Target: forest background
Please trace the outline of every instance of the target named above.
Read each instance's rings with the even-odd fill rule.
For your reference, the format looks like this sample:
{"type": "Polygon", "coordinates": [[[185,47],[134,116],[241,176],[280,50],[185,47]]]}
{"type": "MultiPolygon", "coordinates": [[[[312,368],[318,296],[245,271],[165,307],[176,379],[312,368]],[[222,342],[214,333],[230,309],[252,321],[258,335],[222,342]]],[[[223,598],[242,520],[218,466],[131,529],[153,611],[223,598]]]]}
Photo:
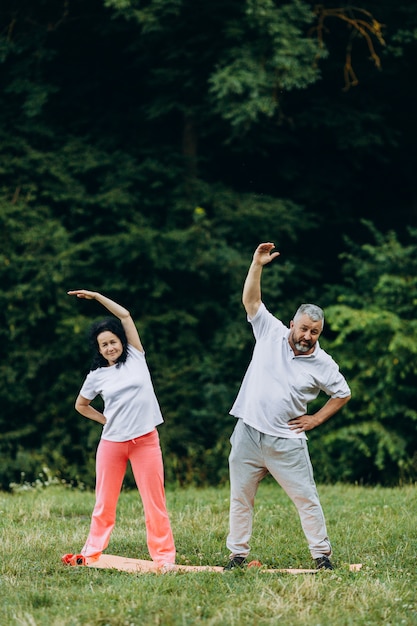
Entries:
{"type": "MultiPolygon", "coordinates": [[[[361,1],[356,8],[337,2],[246,0],[4,0],[0,14],[0,488],[48,476],[92,487],[99,426],[76,414],[73,403],[91,362],[86,329],[105,312],[97,304],[67,297],[68,289],[85,288],[100,291],[129,308],[141,334],[165,423],[160,429],[168,483],[212,486],[228,480],[227,458],[234,419],[228,414],[251,356],[253,337],[241,304],[241,289],[254,250],[260,241],[273,241],[282,256],[263,271],[263,298],[268,308],[287,324],[300,302],[313,301],[325,308],[326,327],[320,344],[335,357],[353,390],[350,404],[309,436],[311,453],[318,481],[392,485],[417,480],[417,123],[416,119],[417,5],[406,0],[361,1]]],[[[309,408],[313,412],[326,398],[321,398],[309,408]]]]}

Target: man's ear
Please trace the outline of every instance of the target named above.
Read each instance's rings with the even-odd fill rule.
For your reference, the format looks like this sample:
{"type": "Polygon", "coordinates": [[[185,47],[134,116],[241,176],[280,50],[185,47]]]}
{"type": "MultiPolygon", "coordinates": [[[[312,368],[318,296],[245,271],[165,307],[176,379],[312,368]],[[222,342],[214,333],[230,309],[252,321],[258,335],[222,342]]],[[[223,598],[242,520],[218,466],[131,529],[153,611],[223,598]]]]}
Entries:
{"type": "Polygon", "coordinates": [[[294,326],[294,322],[292,319],[290,322],[290,328],[291,330],[294,326]]]}

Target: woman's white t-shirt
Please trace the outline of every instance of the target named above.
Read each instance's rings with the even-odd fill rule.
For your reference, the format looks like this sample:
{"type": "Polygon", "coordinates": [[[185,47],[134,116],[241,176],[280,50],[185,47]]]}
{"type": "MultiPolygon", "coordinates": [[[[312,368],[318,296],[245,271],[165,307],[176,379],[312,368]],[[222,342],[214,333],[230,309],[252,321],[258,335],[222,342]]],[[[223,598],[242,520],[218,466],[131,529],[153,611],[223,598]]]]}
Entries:
{"type": "Polygon", "coordinates": [[[90,371],[85,380],[80,391],[80,396],[92,401],[97,395],[101,396],[104,402],[104,415],[107,421],[103,428],[102,439],[117,442],[122,442],[137,438],[151,432],[155,427],[163,422],[161,411],[154,390],[144,353],[129,345],[127,358],[125,362],[118,365],[103,367],[90,371]]]}

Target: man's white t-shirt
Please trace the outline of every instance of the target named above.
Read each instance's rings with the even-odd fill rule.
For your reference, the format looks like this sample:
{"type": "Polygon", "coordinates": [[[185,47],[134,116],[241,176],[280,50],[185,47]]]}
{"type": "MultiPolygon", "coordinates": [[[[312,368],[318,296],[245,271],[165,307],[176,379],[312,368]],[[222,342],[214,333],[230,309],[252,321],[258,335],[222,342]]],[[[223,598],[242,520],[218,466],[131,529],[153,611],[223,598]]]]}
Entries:
{"type": "Polygon", "coordinates": [[[101,367],[89,372],[80,391],[80,395],[89,400],[93,400],[96,396],[100,395],[105,403],[103,412],[107,420],[102,432],[102,439],[117,442],[122,442],[137,438],[150,432],[159,424],[163,422],[161,411],[154,390],[144,353],[129,345],[126,361],[118,366],[101,367]]]}
{"type": "Polygon", "coordinates": [[[307,413],[307,405],[322,391],[332,398],[343,398],[350,395],[350,389],[337,364],[317,343],[313,354],[296,356],[291,347],[288,340],[290,329],[268,311],[262,303],[255,317],[248,320],[252,325],[256,342],[251,362],[243,380],[240,390],[230,413],[264,434],[286,438],[307,438],[304,432],[296,433],[289,428],[288,422],[307,413]]]}

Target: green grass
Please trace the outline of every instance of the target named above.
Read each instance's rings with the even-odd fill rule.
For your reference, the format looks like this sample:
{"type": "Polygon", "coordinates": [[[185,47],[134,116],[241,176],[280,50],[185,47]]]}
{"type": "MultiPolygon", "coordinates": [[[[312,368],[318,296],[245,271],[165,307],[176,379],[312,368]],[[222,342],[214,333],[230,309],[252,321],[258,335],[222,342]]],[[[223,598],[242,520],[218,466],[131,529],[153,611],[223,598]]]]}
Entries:
{"type": "MultiPolygon", "coordinates": [[[[62,553],[79,551],[87,534],[94,498],[93,494],[56,486],[12,494],[0,494],[0,564],[1,626],[120,626],[257,625],[388,625],[417,624],[417,486],[396,489],[368,488],[338,485],[319,487],[334,551],[335,571],[311,575],[267,574],[252,569],[221,574],[207,573],[132,574],[107,570],[65,567],[59,562],[62,553]],[[349,572],[347,564],[363,562],[363,569],[356,573],[349,572]]],[[[167,497],[178,553],[177,563],[225,565],[228,555],[225,545],[228,523],[228,488],[168,490],[167,497]]],[[[272,567],[308,567],[312,564],[294,507],[275,483],[263,481],[257,496],[251,556],[272,567]]],[[[122,492],[118,509],[118,520],[107,552],[132,557],[147,558],[142,509],[136,492],[122,492]]]]}

